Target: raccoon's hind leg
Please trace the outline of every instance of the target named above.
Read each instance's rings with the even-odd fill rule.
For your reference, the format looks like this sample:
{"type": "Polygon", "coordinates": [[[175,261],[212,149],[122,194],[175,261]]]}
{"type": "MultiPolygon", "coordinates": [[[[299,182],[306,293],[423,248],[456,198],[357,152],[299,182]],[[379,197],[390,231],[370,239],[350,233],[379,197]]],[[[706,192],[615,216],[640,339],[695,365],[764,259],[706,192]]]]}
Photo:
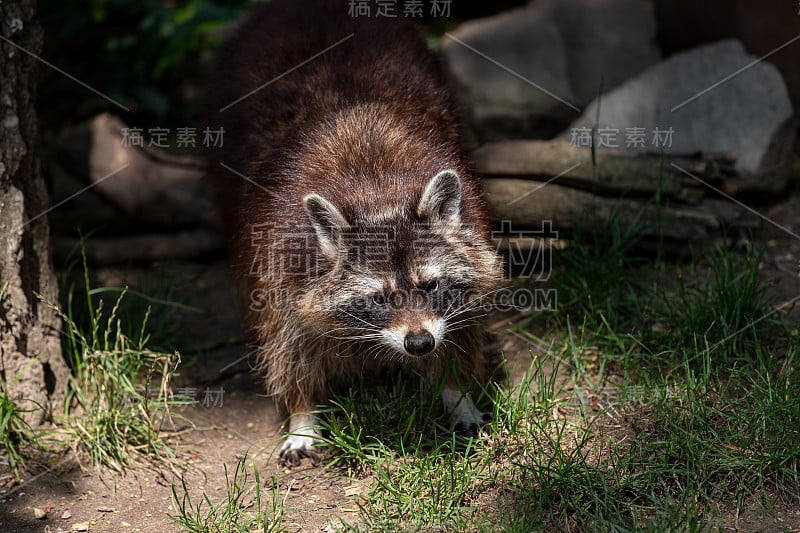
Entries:
{"type": "Polygon", "coordinates": [[[461,391],[459,387],[449,383],[442,389],[441,396],[445,408],[450,414],[450,421],[453,431],[469,436],[477,436],[479,431],[480,427],[492,421],[493,417],[491,412],[483,412],[476,407],[469,393],[461,391]]]}
{"type": "Polygon", "coordinates": [[[321,442],[317,418],[312,412],[291,412],[289,420],[289,427],[287,436],[279,451],[279,459],[282,464],[290,466],[298,466],[304,458],[310,458],[313,464],[317,464],[322,454],[317,447],[321,442]]]}

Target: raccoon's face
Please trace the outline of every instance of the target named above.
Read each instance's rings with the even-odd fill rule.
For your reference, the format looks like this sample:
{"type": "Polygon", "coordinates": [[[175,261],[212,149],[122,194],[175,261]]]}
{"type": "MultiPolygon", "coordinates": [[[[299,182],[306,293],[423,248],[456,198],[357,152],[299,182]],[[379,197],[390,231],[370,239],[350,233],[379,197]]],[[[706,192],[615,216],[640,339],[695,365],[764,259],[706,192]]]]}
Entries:
{"type": "Polygon", "coordinates": [[[474,323],[483,297],[494,284],[496,257],[475,233],[461,222],[462,185],[456,171],[444,170],[431,179],[417,204],[357,220],[346,220],[337,207],[321,196],[313,194],[304,197],[304,204],[317,237],[319,252],[334,266],[306,293],[306,314],[327,336],[371,343],[390,348],[399,355],[420,356],[436,352],[447,340],[448,333],[474,323]]]}

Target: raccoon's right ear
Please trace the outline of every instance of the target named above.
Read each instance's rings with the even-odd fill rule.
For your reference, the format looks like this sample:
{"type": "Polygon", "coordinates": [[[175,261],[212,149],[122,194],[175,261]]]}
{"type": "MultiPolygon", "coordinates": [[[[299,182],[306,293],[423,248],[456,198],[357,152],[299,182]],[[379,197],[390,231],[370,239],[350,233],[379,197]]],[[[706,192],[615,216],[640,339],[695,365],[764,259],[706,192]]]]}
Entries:
{"type": "Polygon", "coordinates": [[[337,208],[325,198],[317,194],[307,194],[303,199],[304,206],[316,234],[321,253],[329,260],[335,262],[339,259],[342,232],[349,228],[349,224],[337,208]]]}
{"type": "Polygon", "coordinates": [[[456,170],[448,169],[440,172],[433,177],[427,185],[423,193],[417,208],[418,215],[433,222],[440,221],[458,224],[460,220],[462,195],[462,183],[456,170]]]}

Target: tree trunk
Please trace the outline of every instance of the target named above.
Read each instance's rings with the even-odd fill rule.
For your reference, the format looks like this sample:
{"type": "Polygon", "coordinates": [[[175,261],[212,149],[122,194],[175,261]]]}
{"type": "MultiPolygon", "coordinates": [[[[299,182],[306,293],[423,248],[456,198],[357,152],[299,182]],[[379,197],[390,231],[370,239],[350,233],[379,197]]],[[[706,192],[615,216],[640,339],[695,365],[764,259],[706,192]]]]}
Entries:
{"type": "Polygon", "coordinates": [[[62,356],[60,338],[61,322],[56,313],[38,298],[37,294],[48,302],[57,303],[57,288],[50,257],[49,230],[46,215],[48,200],[36,153],[37,124],[34,103],[36,80],[36,59],[31,55],[40,53],[42,42],[42,32],[32,19],[35,9],[34,2],[29,0],[5,0],[0,3],[0,89],[0,379],[12,399],[23,409],[30,410],[24,416],[32,425],[38,425],[48,420],[54,409],[61,408],[68,369],[62,356]]]}

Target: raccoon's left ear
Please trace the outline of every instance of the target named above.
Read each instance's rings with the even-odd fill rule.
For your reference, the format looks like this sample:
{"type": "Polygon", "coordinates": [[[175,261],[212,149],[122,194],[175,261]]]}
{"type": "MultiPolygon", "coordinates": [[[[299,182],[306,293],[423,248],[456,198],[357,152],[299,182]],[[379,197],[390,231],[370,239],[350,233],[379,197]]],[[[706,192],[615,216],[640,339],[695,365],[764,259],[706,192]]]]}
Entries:
{"type": "Polygon", "coordinates": [[[332,203],[322,196],[317,194],[308,194],[302,199],[305,209],[316,234],[321,253],[328,259],[336,263],[340,257],[341,239],[342,232],[350,228],[347,221],[337,208],[332,203]]]}
{"type": "Polygon", "coordinates": [[[438,221],[453,223],[460,223],[462,192],[462,185],[458,174],[453,169],[447,169],[436,174],[427,185],[423,193],[417,208],[417,215],[433,222],[438,221]]]}

